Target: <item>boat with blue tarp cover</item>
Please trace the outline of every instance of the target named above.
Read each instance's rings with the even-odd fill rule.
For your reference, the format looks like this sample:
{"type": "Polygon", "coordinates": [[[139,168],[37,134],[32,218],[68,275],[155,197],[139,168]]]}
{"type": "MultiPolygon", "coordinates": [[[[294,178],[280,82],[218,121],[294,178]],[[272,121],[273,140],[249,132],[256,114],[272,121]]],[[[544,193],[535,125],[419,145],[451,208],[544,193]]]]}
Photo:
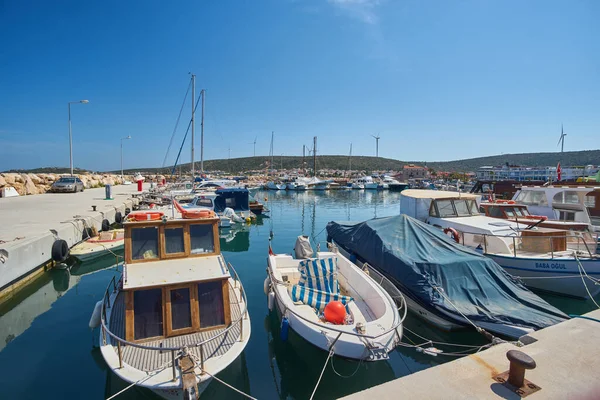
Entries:
{"type": "Polygon", "coordinates": [[[357,223],[347,222],[331,222],[327,225],[328,241],[334,244],[345,255],[359,264],[367,263],[395,284],[404,295],[410,310],[427,321],[445,330],[453,330],[473,324],[491,333],[513,338],[517,338],[532,331],[556,324],[569,318],[564,313],[552,306],[525,287],[501,268],[497,263],[466,247],[456,243],[439,230],[406,215],[400,215],[357,223]]]}

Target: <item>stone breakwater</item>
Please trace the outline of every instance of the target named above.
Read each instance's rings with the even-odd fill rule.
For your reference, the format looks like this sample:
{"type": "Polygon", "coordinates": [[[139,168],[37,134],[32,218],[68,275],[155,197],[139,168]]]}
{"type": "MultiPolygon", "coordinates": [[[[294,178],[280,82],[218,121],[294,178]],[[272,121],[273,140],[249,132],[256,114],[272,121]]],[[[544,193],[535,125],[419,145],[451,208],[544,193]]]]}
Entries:
{"type": "MultiPolygon", "coordinates": [[[[21,195],[33,195],[46,193],[54,182],[63,176],[69,176],[69,174],[52,174],[42,173],[38,174],[26,173],[2,173],[0,176],[0,189],[4,187],[13,187],[21,195]]],[[[93,188],[102,187],[106,185],[119,185],[126,181],[133,182],[134,178],[132,175],[124,175],[122,179],[120,175],[106,174],[75,174],[83,183],[86,188],[93,188]]],[[[160,177],[159,176],[145,176],[146,181],[152,181],[160,177]]]]}

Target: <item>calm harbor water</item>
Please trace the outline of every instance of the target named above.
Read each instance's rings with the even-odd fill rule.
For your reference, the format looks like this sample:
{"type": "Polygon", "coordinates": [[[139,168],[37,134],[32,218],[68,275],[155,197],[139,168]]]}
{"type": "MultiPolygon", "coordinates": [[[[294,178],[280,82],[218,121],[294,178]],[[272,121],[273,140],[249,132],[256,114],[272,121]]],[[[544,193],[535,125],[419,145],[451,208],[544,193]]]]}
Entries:
{"type": "MultiPolygon", "coordinates": [[[[269,314],[263,289],[269,233],[273,232],[273,250],[278,253],[291,253],[298,234],[310,235],[325,248],[325,225],[332,220],[356,221],[399,214],[399,192],[330,191],[313,193],[262,192],[259,196],[266,199],[270,217],[259,218],[256,224],[222,232],[221,247],[226,259],[234,265],[247,292],[252,329],[251,339],[243,355],[219,375],[220,379],[259,399],[309,399],[327,356],[292,333],[286,343],[279,339],[280,320],[275,313],[269,314]]],[[[73,266],[66,270],[52,270],[28,287],[15,298],[0,307],[0,399],[61,399],[70,398],[105,399],[129,385],[108,370],[97,347],[98,331],[88,329],[88,322],[95,303],[99,300],[112,276],[120,274],[120,268],[112,256],[92,262],[73,266]]],[[[342,396],[454,359],[450,356],[427,356],[411,348],[399,348],[390,355],[389,361],[362,363],[336,359],[327,368],[315,398],[328,399],[342,396]]],[[[468,344],[485,344],[485,340],[473,331],[447,333],[431,328],[409,313],[405,325],[409,329],[432,340],[468,344]]],[[[545,299],[566,312],[579,314],[593,310],[593,303],[544,295],[545,299]]],[[[245,398],[216,382],[212,382],[203,395],[204,399],[223,398],[245,398]]],[[[120,395],[116,399],[157,399],[153,392],[135,387],[120,395]]],[[[424,342],[412,334],[406,332],[404,342],[424,342]]]]}

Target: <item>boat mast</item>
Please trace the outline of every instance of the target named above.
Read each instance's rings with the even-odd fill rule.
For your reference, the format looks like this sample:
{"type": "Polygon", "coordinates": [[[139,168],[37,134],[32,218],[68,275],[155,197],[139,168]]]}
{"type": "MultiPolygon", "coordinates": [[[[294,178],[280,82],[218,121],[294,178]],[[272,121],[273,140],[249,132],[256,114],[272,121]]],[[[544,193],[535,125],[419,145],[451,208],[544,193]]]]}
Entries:
{"type": "Polygon", "coordinates": [[[306,175],[306,171],[305,156],[305,145],[303,145],[303,152],[302,165],[303,175],[306,175]]]}
{"type": "Polygon", "coordinates": [[[195,173],[194,156],[195,129],[195,75],[193,74],[191,75],[192,85],[192,92],[191,107],[192,111],[191,122],[191,170],[192,180],[194,180],[195,173]]]}
{"type": "Polygon", "coordinates": [[[270,154],[271,158],[270,165],[270,170],[274,169],[274,159],[273,161],[274,155],[273,156],[274,150],[274,131],[272,131],[272,135],[270,147],[270,154]]]}
{"type": "Polygon", "coordinates": [[[316,177],[316,163],[317,145],[317,138],[315,135],[314,139],[313,148],[313,176],[316,177]]]}
{"type": "Polygon", "coordinates": [[[350,145],[350,149],[348,163],[349,163],[348,169],[348,173],[351,177],[351,165],[352,149],[352,142],[350,145]]]}
{"type": "Polygon", "coordinates": [[[205,99],[205,89],[202,89],[201,92],[202,97],[201,114],[201,173],[204,174],[204,156],[203,158],[204,152],[204,121],[205,99]]]}

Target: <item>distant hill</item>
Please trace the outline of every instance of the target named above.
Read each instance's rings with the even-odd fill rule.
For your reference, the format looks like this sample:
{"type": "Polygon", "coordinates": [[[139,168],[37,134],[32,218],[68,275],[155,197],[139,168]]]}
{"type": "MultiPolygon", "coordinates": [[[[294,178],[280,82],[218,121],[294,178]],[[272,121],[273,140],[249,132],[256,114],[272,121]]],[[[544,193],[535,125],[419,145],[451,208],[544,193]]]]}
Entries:
{"type": "MultiPolygon", "coordinates": [[[[369,156],[351,156],[351,170],[377,171],[400,170],[404,165],[411,164],[426,166],[438,171],[461,172],[468,172],[475,171],[482,166],[497,166],[507,164],[525,166],[555,166],[560,161],[563,166],[582,166],[592,164],[600,164],[600,150],[588,150],[559,153],[534,153],[508,154],[440,162],[407,161],[369,156]]],[[[233,173],[239,173],[267,168],[270,158],[265,156],[243,158],[208,160],[204,161],[204,170],[209,171],[223,171],[233,173]]],[[[317,156],[317,169],[326,169],[346,170],[349,165],[349,157],[336,155],[317,156]]],[[[300,168],[302,164],[302,157],[294,156],[275,156],[273,168],[280,169],[287,169],[300,168]]],[[[133,169],[125,172],[129,174],[139,171],[157,173],[170,174],[172,167],[164,168],[133,169]]],[[[313,157],[305,157],[306,168],[311,170],[313,163],[313,157]]],[[[184,171],[190,171],[190,162],[177,167],[184,171]]],[[[196,169],[199,170],[200,163],[196,161],[196,169]]]]}
{"type": "MultiPolygon", "coordinates": [[[[425,165],[438,171],[459,172],[466,172],[475,171],[482,166],[495,166],[507,164],[525,166],[555,166],[560,161],[563,166],[582,166],[592,164],[600,164],[600,150],[588,150],[559,153],[534,153],[508,154],[440,162],[406,161],[386,158],[366,156],[352,156],[351,161],[351,170],[360,170],[368,172],[379,171],[399,170],[407,164],[425,165]]],[[[264,156],[229,159],[206,160],[203,167],[207,171],[222,171],[234,174],[238,174],[255,170],[266,170],[271,158],[264,156]]],[[[317,157],[317,169],[347,170],[349,165],[349,157],[337,155],[323,155],[317,157]]],[[[293,169],[302,167],[302,157],[296,156],[275,156],[273,169],[293,169]]],[[[13,170],[4,172],[31,173],[69,173],[69,168],[49,167],[26,170],[13,170]]],[[[165,168],[138,168],[126,170],[125,174],[131,174],[136,172],[170,174],[172,167],[165,168]]],[[[313,164],[313,157],[305,157],[306,169],[311,169],[313,164]]],[[[180,165],[176,168],[187,173],[190,169],[190,163],[180,165]]],[[[81,169],[75,169],[75,173],[84,173],[89,171],[81,169]]],[[[200,162],[196,162],[196,169],[200,170],[200,162]]],[[[120,171],[108,171],[114,173],[120,173],[120,171]]]]}
{"type": "MultiPolygon", "coordinates": [[[[20,169],[15,169],[4,171],[2,172],[7,173],[31,173],[35,174],[40,173],[57,174],[61,174],[70,173],[70,168],[66,167],[41,167],[43,168],[26,169],[28,170],[20,169]]],[[[87,170],[78,168],[73,169],[74,174],[84,174],[92,171],[87,170]]]]}

